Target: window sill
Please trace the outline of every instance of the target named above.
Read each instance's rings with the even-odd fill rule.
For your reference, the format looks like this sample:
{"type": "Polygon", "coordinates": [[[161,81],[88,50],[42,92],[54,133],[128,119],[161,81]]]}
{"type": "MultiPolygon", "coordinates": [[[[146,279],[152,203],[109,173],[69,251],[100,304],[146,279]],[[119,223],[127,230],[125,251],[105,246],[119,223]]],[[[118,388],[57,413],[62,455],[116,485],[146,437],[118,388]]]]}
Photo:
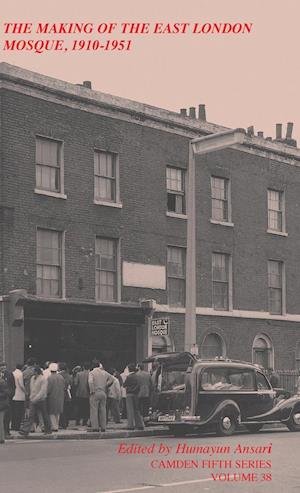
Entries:
{"type": "Polygon", "coordinates": [[[234,227],[234,223],[230,222],[223,221],[219,221],[212,219],[210,219],[210,221],[213,225],[214,224],[230,227],[234,227]]]}
{"type": "Polygon", "coordinates": [[[218,308],[213,306],[212,309],[217,312],[231,312],[234,311],[230,308],[218,308]]]}
{"type": "Polygon", "coordinates": [[[35,193],[41,195],[43,195],[51,197],[63,199],[67,199],[67,195],[62,193],[49,191],[45,190],[37,189],[35,187],[34,192],[35,193]]]}
{"type": "Polygon", "coordinates": [[[123,206],[124,205],[120,202],[112,202],[97,200],[95,198],[94,203],[96,205],[100,205],[110,207],[118,208],[122,208],[123,206]]]}
{"type": "Polygon", "coordinates": [[[288,236],[288,233],[284,232],[282,232],[274,230],[267,229],[267,233],[279,236],[283,236],[286,237],[288,236]]]}
{"type": "Polygon", "coordinates": [[[185,214],[180,214],[173,212],[167,211],[166,214],[169,218],[170,217],[182,219],[186,219],[185,220],[187,219],[187,215],[185,214]]]}
{"type": "Polygon", "coordinates": [[[120,305],[121,303],[121,301],[107,301],[99,300],[95,300],[96,304],[114,305],[120,305]]]}

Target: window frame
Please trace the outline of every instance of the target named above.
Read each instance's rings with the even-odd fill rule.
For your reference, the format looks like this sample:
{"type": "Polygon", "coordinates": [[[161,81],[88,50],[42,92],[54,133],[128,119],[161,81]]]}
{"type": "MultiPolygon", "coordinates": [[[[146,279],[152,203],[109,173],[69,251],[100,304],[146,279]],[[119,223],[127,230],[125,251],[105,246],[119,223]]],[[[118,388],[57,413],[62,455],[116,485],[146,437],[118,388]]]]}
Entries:
{"type": "Polygon", "coordinates": [[[93,194],[94,200],[94,204],[107,206],[111,207],[122,208],[122,204],[120,201],[120,186],[119,163],[119,153],[112,151],[106,149],[94,148],[93,153],[93,168],[94,190],[93,194]],[[114,168],[114,178],[106,175],[96,174],[96,162],[95,158],[97,154],[104,154],[112,156],[112,164],[114,168]],[[110,199],[105,197],[102,198],[96,194],[96,178],[114,181],[114,199],[110,199]]]}
{"type": "Polygon", "coordinates": [[[271,315],[285,315],[286,311],[286,300],[285,295],[286,297],[285,274],[285,263],[281,260],[272,259],[268,259],[267,265],[268,285],[268,310],[271,315]],[[270,275],[272,274],[269,269],[271,263],[276,264],[280,266],[280,287],[270,285],[270,275]],[[280,291],[281,297],[281,311],[276,311],[272,309],[272,303],[271,294],[273,290],[280,291]]]}
{"type": "Polygon", "coordinates": [[[221,224],[229,225],[233,226],[232,219],[231,196],[231,181],[229,178],[215,175],[214,174],[210,176],[211,198],[211,222],[221,224]],[[213,184],[214,180],[222,180],[224,183],[224,188],[225,198],[214,197],[214,191],[218,187],[214,187],[213,184]],[[226,204],[226,210],[227,214],[221,218],[216,215],[215,212],[217,210],[223,210],[223,208],[214,208],[214,202],[222,202],[222,204],[226,204]]]}
{"type": "Polygon", "coordinates": [[[42,298],[59,299],[65,299],[65,231],[58,230],[53,228],[38,227],[36,229],[36,292],[37,296],[42,298]],[[42,278],[38,278],[38,269],[39,265],[42,266],[52,266],[52,264],[39,264],[38,259],[39,255],[38,234],[39,231],[44,231],[56,233],[58,234],[58,237],[60,249],[60,261],[59,270],[60,274],[59,279],[59,294],[55,295],[49,294],[51,295],[44,294],[38,290],[38,279],[44,279],[42,278]]]}
{"type": "Polygon", "coordinates": [[[232,311],[233,307],[232,296],[233,287],[232,289],[232,255],[228,253],[220,252],[212,252],[211,259],[211,268],[212,290],[212,308],[216,311],[232,311]],[[225,260],[225,272],[227,275],[227,280],[223,281],[218,279],[214,279],[214,257],[215,255],[223,256],[225,260]],[[218,307],[215,301],[215,288],[214,290],[216,284],[227,284],[227,307],[225,308],[218,307]]]}
{"type": "Polygon", "coordinates": [[[186,247],[179,246],[175,245],[167,245],[167,266],[166,270],[167,280],[166,287],[167,285],[167,297],[168,305],[174,307],[186,307],[186,247]],[[182,265],[183,275],[181,276],[170,275],[169,260],[169,253],[171,249],[177,250],[181,252],[183,263],[182,261],[182,265]],[[183,287],[183,298],[180,303],[178,302],[174,303],[172,302],[170,286],[170,280],[174,280],[173,279],[182,281],[183,287]]]}
{"type": "Polygon", "coordinates": [[[268,188],[267,191],[267,231],[274,234],[286,235],[286,221],[285,198],[285,191],[274,188],[268,188]],[[279,198],[278,203],[279,201],[279,209],[274,209],[270,207],[271,198],[270,196],[272,192],[278,194],[279,198]],[[277,217],[280,217],[281,228],[276,228],[272,227],[270,217],[270,213],[276,213],[277,217]]]}
{"type": "Polygon", "coordinates": [[[252,345],[252,363],[255,364],[260,364],[258,363],[257,362],[257,357],[256,355],[261,352],[262,353],[264,352],[267,358],[267,368],[264,369],[274,370],[274,346],[272,341],[269,336],[263,333],[259,333],[254,337],[252,345]],[[257,341],[261,340],[260,339],[265,343],[265,348],[259,348],[257,345],[257,341]]]}
{"type": "MultiPolygon", "coordinates": [[[[120,254],[120,240],[116,238],[110,237],[106,237],[97,235],[95,238],[95,299],[96,303],[120,303],[120,267],[121,263],[120,254]],[[115,257],[115,270],[97,268],[97,240],[105,240],[113,242],[114,253],[115,257]],[[97,297],[97,293],[99,288],[99,294],[100,292],[101,283],[97,284],[97,272],[114,272],[114,280],[115,284],[113,288],[114,292],[114,299],[112,300],[101,299],[97,297]]],[[[100,264],[101,266],[101,259],[100,264]]]]}
{"type": "Polygon", "coordinates": [[[60,139],[50,136],[40,134],[36,134],[35,137],[35,187],[34,192],[37,194],[50,196],[52,197],[65,199],[68,197],[64,192],[64,141],[60,139]],[[58,158],[58,166],[53,166],[37,162],[37,144],[38,140],[49,141],[54,142],[58,144],[57,152],[58,158]],[[37,166],[48,168],[55,168],[59,170],[58,175],[59,185],[58,190],[52,190],[47,188],[43,188],[37,185],[37,166]]]}
{"type": "Polygon", "coordinates": [[[166,167],[166,180],[167,202],[167,215],[170,216],[185,218],[187,217],[186,189],[186,169],[174,166],[168,165],[166,167]],[[168,175],[168,170],[174,170],[181,173],[181,183],[182,185],[181,190],[171,189],[173,188],[168,188],[168,180],[172,180],[168,175]],[[169,196],[175,196],[175,210],[171,210],[169,207],[169,196]],[[176,211],[176,207],[177,197],[180,197],[182,201],[182,206],[180,211],[176,211]]]}

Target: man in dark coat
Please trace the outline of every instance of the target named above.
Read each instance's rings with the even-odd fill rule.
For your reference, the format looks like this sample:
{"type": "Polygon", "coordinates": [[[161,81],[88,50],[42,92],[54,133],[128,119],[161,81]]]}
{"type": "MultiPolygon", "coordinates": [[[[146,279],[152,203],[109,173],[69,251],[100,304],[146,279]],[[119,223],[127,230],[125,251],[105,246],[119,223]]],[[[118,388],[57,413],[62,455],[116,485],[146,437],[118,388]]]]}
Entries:
{"type": "Polygon", "coordinates": [[[13,373],[7,370],[7,366],[5,362],[0,362],[0,377],[6,382],[8,390],[8,397],[9,399],[8,406],[5,412],[4,417],[4,423],[5,435],[8,436],[10,435],[10,424],[12,416],[12,400],[15,393],[15,381],[13,373]]]}
{"type": "Polygon", "coordinates": [[[138,370],[136,374],[139,380],[140,388],[138,396],[138,400],[140,412],[143,417],[147,416],[149,411],[150,402],[150,398],[152,390],[152,381],[150,373],[144,370],[143,366],[140,362],[137,366],[138,370]]]}
{"type": "Polygon", "coordinates": [[[4,444],[5,442],[4,418],[5,413],[9,405],[9,396],[8,387],[6,382],[2,377],[0,373],[0,444],[4,444]]]}
{"type": "Polygon", "coordinates": [[[124,387],[126,388],[126,405],[127,409],[128,429],[134,429],[136,428],[140,430],[144,430],[144,424],[143,419],[140,413],[138,401],[138,396],[140,389],[140,382],[138,377],[136,373],[136,365],[132,363],[128,365],[129,373],[124,383],[124,387]]]}
{"type": "Polygon", "coordinates": [[[77,415],[76,417],[79,424],[82,418],[82,424],[86,426],[90,415],[89,399],[90,395],[88,380],[89,374],[90,363],[85,362],[82,370],[78,372],[74,378],[74,385],[76,389],[75,394],[77,400],[78,406],[77,415]]]}
{"type": "Polygon", "coordinates": [[[55,363],[50,363],[49,368],[50,374],[47,379],[47,408],[51,424],[52,431],[58,431],[59,425],[59,420],[60,416],[63,411],[64,407],[65,391],[65,381],[62,375],[57,373],[58,369],[58,365],[55,363]]]}

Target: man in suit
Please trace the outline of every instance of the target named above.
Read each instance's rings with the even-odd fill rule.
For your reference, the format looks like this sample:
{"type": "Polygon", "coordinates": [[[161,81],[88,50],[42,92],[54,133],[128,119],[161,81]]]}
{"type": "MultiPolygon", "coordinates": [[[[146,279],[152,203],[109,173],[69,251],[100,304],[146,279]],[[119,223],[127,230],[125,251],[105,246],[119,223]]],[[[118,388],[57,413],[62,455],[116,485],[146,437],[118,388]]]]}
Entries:
{"type": "Polygon", "coordinates": [[[138,401],[140,413],[144,417],[148,415],[150,404],[150,400],[152,389],[152,381],[151,376],[144,368],[143,364],[139,363],[137,366],[138,370],[136,374],[140,385],[140,389],[138,395],[138,401]]]}

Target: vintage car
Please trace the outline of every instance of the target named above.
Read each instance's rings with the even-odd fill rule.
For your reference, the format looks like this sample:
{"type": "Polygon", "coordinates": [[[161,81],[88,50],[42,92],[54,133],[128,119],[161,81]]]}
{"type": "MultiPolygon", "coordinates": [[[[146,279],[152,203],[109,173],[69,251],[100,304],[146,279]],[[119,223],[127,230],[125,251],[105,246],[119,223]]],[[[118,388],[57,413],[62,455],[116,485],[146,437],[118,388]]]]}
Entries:
{"type": "Polygon", "coordinates": [[[146,360],[153,363],[153,370],[152,377],[154,388],[149,416],[149,424],[162,424],[167,425],[172,433],[177,436],[214,429],[220,435],[229,436],[234,432],[238,425],[243,425],[251,432],[258,432],[264,424],[277,423],[283,423],[292,431],[300,431],[300,396],[296,395],[288,398],[283,390],[273,389],[268,379],[261,368],[254,364],[220,358],[209,360],[200,360],[188,352],[160,354],[146,360]]]}

